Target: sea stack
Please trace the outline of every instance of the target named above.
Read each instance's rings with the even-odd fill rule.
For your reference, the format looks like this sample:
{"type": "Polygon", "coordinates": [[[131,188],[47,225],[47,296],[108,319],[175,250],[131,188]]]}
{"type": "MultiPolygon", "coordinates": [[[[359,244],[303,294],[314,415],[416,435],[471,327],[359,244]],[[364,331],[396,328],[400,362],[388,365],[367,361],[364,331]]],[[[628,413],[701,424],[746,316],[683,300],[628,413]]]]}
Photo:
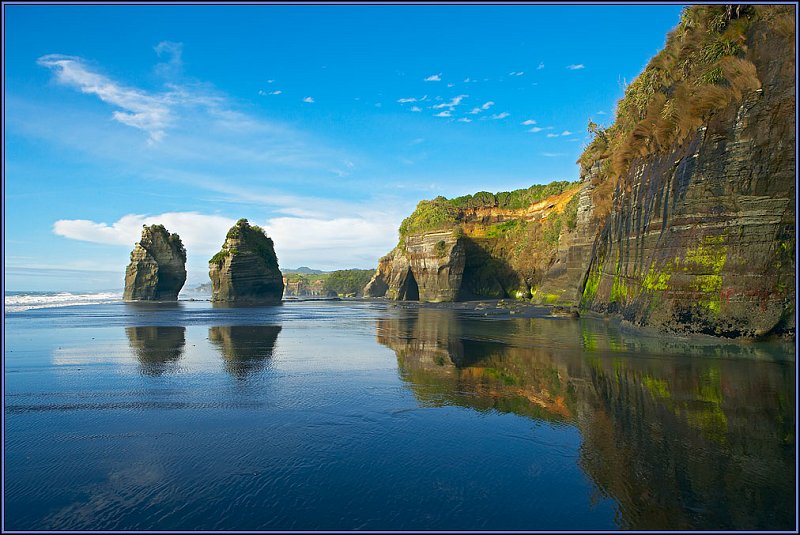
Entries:
{"type": "Polygon", "coordinates": [[[131,261],[126,270],[124,296],[124,301],[175,301],[186,280],[186,251],[178,234],[170,234],[163,225],[144,225],[141,238],[131,253],[131,261]]]}
{"type": "Polygon", "coordinates": [[[221,250],[209,262],[209,274],[212,284],[212,301],[220,303],[263,304],[278,304],[281,300],[284,288],[283,277],[278,265],[273,242],[260,227],[248,223],[247,219],[240,219],[228,232],[221,250]]]}

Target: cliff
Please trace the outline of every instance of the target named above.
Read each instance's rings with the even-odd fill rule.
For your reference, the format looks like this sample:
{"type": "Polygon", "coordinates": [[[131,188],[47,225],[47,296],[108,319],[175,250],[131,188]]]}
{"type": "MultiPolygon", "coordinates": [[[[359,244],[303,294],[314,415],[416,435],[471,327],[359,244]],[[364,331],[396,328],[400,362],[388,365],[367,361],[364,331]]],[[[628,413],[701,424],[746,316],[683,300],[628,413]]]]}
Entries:
{"type": "Polygon", "coordinates": [[[131,261],[126,270],[123,300],[128,301],[175,301],[186,280],[186,252],[178,234],[170,234],[161,224],[143,227],[141,239],[135,246],[130,256],[131,261]]]}
{"type": "Polygon", "coordinates": [[[283,277],[280,271],[272,240],[256,225],[251,226],[246,219],[240,219],[228,232],[221,250],[209,262],[209,274],[212,284],[212,301],[224,303],[259,304],[275,304],[281,301],[284,288],[283,277]]]}
{"type": "Polygon", "coordinates": [[[435,283],[420,300],[432,295],[462,299],[474,296],[532,298],[535,302],[572,305],[602,313],[614,313],[639,326],[649,326],[665,332],[694,332],[731,337],[795,333],[795,85],[794,14],[789,6],[714,6],[687,7],[679,26],[669,34],[665,47],[629,87],[618,105],[615,122],[605,129],[589,121],[594,138],[581,157],[581,185],[550,189],[543,198],[533,199],[517,194],[475,194],[481,205],[465,209],[463,199],[423,201],[400,229],[401,245],[381,261],[368,294],[408,300],[400,289],[409,276],[419,279],[409,252],[410,243],[430,241],[428,226],[452,225],[466,256],[460,283],[451,275],[446,281],[446,291],[437,294],[435,283]],[[503,206],[508,195],[516,199],[514,207],[503,206]]]}
{"type": "Polygon", "coordinates": [[[364,289],[364,295],[400,300],[451,301],[483,296],[494,297],[529,297],[542,280],[554,256],[562,227],[574,228],[580,184],[576,183],[556,182],[526,189],[494,194],[485,192],[450,200],[443,197],[419,203],[416,211],[403,222],[399,245],[380,261],[374,276],[364,289]]]}
{"type": "MultiPolygon", "coordinates": [[[[697,332],[732,337],[794,332],[795,266],[795,84],[794,17],[788,30],[786,12],[779,6],[697,6],[685,11],[680,25],[670,36],[664,51],[655,58],[619,104],[617,121],[590,146],[582,162],[595,183],[612,191],[610,209],[600,215],[601,225],[581,288],[581,306],[597,311],[617,313],[634,323],[673,332],[697,332]],[[677,63],[691,58],[693,47],[703,52],[702,61],[687,74],[675,74],[677,63]],[[660,86],[647,93],[643,88],[656,77],[660,86]],[[596,150],[605,143],[608,149],[596,150]]],[[[603,203],[594,195],[595,209],[603,203]]]]}

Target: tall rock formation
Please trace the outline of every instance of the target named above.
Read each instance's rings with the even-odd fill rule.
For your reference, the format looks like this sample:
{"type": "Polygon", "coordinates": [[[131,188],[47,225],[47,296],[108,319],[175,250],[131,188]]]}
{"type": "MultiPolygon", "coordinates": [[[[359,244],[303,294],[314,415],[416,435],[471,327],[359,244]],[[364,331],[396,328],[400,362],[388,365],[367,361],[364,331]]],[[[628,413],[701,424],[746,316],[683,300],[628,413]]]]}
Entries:
{"type": "Polygon", "coordinates": [[[273,242],[260,227],[249,224],[246,219],[240,219],[228,232],[221,250],[209,262],[209,273],[212,283],[212,301],[223,303],[258,304],[278,304],[281,300],[284,288],[283,276],[279,269],[273,242]]]}
{"type": "Polygon", "coordinates": [[[140,240],[135,246],[130,256],[131,261],[126,270],[124,296],[124,301],[175,301],[186,280],[186,252],[179,236],[168,232],[163,225],[144,226],[140,240]]]}
{"type": "MultiPolygon", "coordinates": [[[[705,58],[704,72],[715,74],[710,80],[704,75],[696,80],[690,93],[686,89],[687,80],[675,75],[660,82],[664,85],[650,95],[641,114],[627,117],[632,133],[625,133],[625,115],[612,127],[621,146],[601,154],[590,151],[583,163],[610,169],[601,180],[614,186],[610,209],[604,217],[581,289],[581,305],[586,308],[617,313],[634,323],[673,332],[695,332],[732,337],[794,332],[795,314],[795,83],[794,18],[777,6],[743,6],[726,10],[725,6],[696,6],[684,12],[682,23],[669,37],[666,51],[655,58],[640,77],[646,80],[692,53],[686,44],[698,39],[705,58]],[[726,47],[713,62],[707,57],[720,42],[726,47]],[[679,135],[680,123],[693,124],[698,127],[679,135]],[[677,114],[672,122],[662,119],[668,112],[677,114]]],[[[636,90],[626,95],[619,108],[643,96],[636,90]]]]}
{"type": "MultiPolygon", "coordinates": [[[[795,13],[790,6],[734,6],[712,5],[685,8],[679,25],[669,34],[664,50],[655,56],[619,102],[614,124],[604,129],[590,121],[589,130],[596,136],[581,157],[581,184],[575,189],[548,190],[549,196],[521,194],[525,190],[493,195],[483,192],[462,199],[423,201],[401,227],[401,246],[382,259],[367,294],[406,300],[402,288],[408,272],[416,276],[407,245],[423,238],[430,227],[457,225],[463,230],[464,266],[461,281],[447,280],[447,296],[458,283],[457,297],[532,297],[534,302],[575,305],[598,312],[619,314],[631,323],[673,333],[700,333],[729,337],[775,334],[795,336],[795,139],[795,13]]],[[[434,281],[426,295],[437,294],[434,281]]]]}

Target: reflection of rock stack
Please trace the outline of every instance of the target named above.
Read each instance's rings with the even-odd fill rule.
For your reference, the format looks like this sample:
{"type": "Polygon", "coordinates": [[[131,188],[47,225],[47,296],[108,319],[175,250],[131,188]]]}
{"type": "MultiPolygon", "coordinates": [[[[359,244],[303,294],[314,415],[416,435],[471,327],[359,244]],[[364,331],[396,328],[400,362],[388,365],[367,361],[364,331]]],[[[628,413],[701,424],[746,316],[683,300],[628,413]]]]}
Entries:
{"type": "Polygon", "coordinates": [[[185,344],[185,327],[146,326],[148,327],[129,327],[125,329],[131,347],[140,363],[141,371],[144,375],[158,376],[164,373],[182,357],[185,344]]]}
{"type": "Polygon", "coordinates": [[[263,367],[267,360],[272,354],[281,326],[226,326],[209,328],[209,340],[220,348],[227,372],[239,379],[244,379],[251,373],[263,367]]]}

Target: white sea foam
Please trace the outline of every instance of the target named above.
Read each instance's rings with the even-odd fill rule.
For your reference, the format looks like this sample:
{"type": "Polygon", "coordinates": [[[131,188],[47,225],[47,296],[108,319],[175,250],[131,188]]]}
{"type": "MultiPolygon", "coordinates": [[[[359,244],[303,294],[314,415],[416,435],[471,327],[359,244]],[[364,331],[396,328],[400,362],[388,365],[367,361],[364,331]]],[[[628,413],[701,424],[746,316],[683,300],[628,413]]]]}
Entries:
{"type": "Polygon", "coordinates": [[[33,309],[48,308],[82,305],[104,304],[121,300],[123,294],[115,292],[81,293],[59,292],[32,292],[30,293],[15,293],[5,295],[4,309],[6,313],[20,312],[33,309]]]}

